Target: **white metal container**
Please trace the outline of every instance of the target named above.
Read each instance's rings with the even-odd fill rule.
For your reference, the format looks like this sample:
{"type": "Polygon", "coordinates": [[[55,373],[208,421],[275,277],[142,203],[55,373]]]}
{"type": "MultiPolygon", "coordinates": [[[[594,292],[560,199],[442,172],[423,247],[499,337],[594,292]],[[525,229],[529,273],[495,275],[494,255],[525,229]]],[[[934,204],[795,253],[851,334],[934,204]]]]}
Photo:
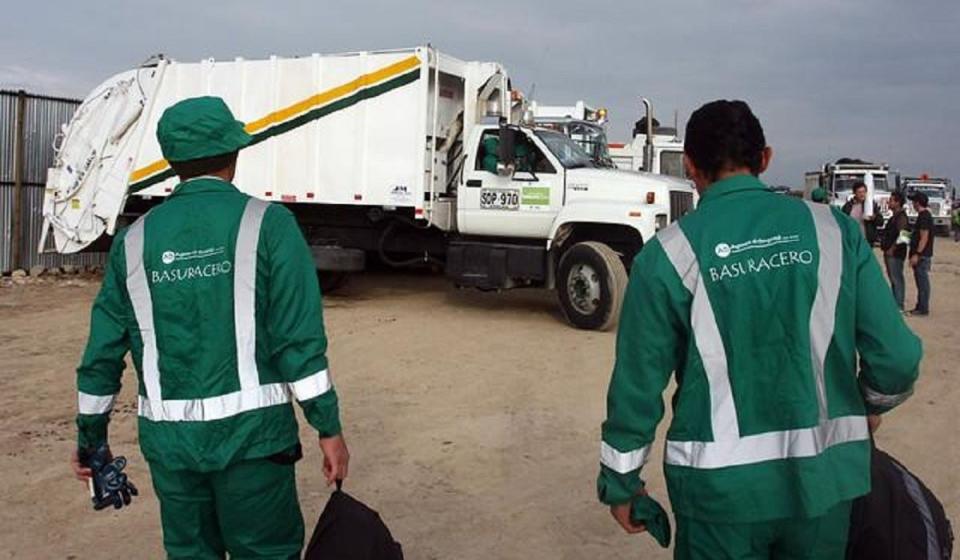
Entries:
{"type": "MultiPolygon", "coordinates": [[[[222,97],[255,140],[241,152],[235,183],[242,191],[265,200],[302,203],[363,205],[412,208],[418,218],[431,219],[434,199],[447,188],[446,165],[436,153],[448,134],[465,134],[489,112],[489,107],[478,107],[476,93],[493,78],[506,83],[506,74],[497,63],[463,62],[426,46],[411,49],[257,60],[182,62],[161,60],[155,65],[118,74],[102,84],[87,98],[65,130],[55,166],[49,170],[44,208],[45,234],[52,227],[57,251],[69,253],[84,248],[105,232],[112,234],[128,195],[166,196],[178,181],[165,161],[155,137],[156,125],[165,109],[184,98],[208,95],[222,97]]],[[[506,87],[501,87],[500,107],[508,107],[506,87]]]]}

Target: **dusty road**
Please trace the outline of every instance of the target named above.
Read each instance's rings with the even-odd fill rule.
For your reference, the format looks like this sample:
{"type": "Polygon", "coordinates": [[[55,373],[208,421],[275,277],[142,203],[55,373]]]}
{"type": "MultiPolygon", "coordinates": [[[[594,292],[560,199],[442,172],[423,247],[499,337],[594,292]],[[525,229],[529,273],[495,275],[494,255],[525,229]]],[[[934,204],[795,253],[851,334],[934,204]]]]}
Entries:
{"type": "MultiPolygon", "coordinates": [[[[599,429],[613,353],[614,334],[576,331],[561,323],[552,295],[540,291],[493,294],[454,291],[438,276],[378,274],[362,277],[342,293],[326,300],[326,320],[331,342],[331,362],[343,407],[343,419],[353,458],[347,489],[380,511],[410,559],[586,558],[669,558],[648,535],[625,536],[595,498],[599,429]]],[[[144,492],[134,505],[120,512],[92,512],[83,486],[68,475],[67,458],[74,445],[74,370],[85,341],[90,303],[97,289],[96,281],[59,281],[55,284],[0,288],[0,558],[162,558],[157,506],[137,443],[133,376],[130,369],[111,431],[112,447],[131,460],[130,475],[144,492]]],[[[955,523],[960,521],[960,453],[958,443],[960,312],[960,246],[940,238],[933,270],[933,315],[909,321],[925,342],[925,356],[915,397],[885,419],[878,443],[905,462],[941,497],[955,523]]],[[[319,449],[309,444],[299,468],[300,492],[309,531],[329,492],[321,482],[319,449]]],[[[666,503],[659,449],[645,472],[652,492],[666,503]]],[[[305,443],[314,441],[308,429],[301,430],[305,443]]]]}

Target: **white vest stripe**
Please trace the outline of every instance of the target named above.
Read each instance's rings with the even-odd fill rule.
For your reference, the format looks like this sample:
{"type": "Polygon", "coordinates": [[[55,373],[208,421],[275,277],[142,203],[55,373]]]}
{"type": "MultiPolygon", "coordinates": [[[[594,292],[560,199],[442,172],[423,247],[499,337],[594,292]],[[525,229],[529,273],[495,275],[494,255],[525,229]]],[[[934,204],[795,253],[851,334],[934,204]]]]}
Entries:
{"type": "Polygon", "coordinates": [[[301,402],[314,398],[330,390],[332,385],[328,370],[322,370],[290,384],[293,393],[297,400],[301,402]]]}
{"type": "Polygon", "coordinates": [[[817,292],[811,309],[810,322],[810,341],[812,366],[818,401],[820,423],[828,419],[828,411],[824,372],[826,355],[834,335],[837,302],[839,294],[842,270],[842,242],[840,229],[828,206],[824,204],[806,202],[813,218],[819,251],[819,262],[817,276],[817,292]]]}
{"type": "Polygon", "coordinates": [[[601,441],[600,463],[621,474],[625,474],[640,468],[646,463],[650,450],[650,446],[645,446],[639,449],[627,452],[621,452],[606,443],[601,441]]]}
{"type": "Polygon", "coordinates": [[[256,331],[255,306],[257,252],[262,221],[269,203],[250,197],[245,207],[237,234],[234,269],[234,318],[237,361],[241,390],[253,389],[260,385],[259,374],[256,362],[256,331]]]}
{"type": "Polygon", "coordinates": [[[738,440],[709,442],[667,441],[665,460],[667,464],[705,469],[720,468],[758,463],[773,460],[816,456],[834,445],[867,439],[868,431],[865,418],[861,416],[847,416],[828,420],[814,427],[790,430],[769,432],[742,437],[738,440]]]}
{"type": "MultiPolygon", "coordinates": [[[[142,362],[142,374],[146,395],[150,402],[158,404],[162,400],[158,359],[158,351],[154,324],[152,300],[143,260],[144,244],[144,226],[147,214],[135,221],[128,230],[124,241],[127,278],[126,282],[129,295],[143,343],[142,362]]],[[[159,416],[160,408],[152,410],[153,415],[159,416]]]]}
{"type": "Polygon", "coordinates": [[[90,415],[109,413],[112,409],[116,399],[116,395],[94,395],[78,391],[78,413],[90,415]]]}
{"type": "Polygon", "coordinates": [[[695,343],[700,354],[710,390],[712,430],[714,440],[734,440],[740,437],[740,432],[733,395],[728,372],[728,365],[723,342],[694,251],[677,222],[659,233],[658,237],[667,256],[686,287],[692,293],[691,322],[695,343]]]}

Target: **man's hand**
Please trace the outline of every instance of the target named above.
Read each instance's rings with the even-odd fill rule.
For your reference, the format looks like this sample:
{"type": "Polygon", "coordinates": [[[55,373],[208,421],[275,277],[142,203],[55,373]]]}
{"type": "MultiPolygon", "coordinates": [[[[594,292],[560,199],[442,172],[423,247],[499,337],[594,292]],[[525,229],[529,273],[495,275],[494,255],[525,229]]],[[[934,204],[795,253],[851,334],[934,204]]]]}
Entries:
{"type": "Polygon", "coordinates": [[[78,450],[74,450],[71,455],[70,464],[74,474],[77,479],[86,483],[90,480],[93,474],[91,469],[83,465],[80,460],[78,450]]]}
{"type": "Polygon", "coordinates": [[[613,517],[627,533],[632,534],[642,533],[646,531],[646,526],[642,524],[634,524],[631,520],[631,504],[629,501],[628,503],[610,506],[610,510],[613,517]]]}
{"type": "Polygon", "coordinates": [[[867,420],[869,432],[872,434],[876,432],[879,428],[882,422],[882,419],[880,415],[868,415],[867,420]]]}
{"type": "Polygon", "coordinates": [[[323,465],[323,471],[328,486],[338,480],[343,480],[348,476],[349,453],[342,435],[339,435],[331,437],[319,439],[319,445],[324,456],[323,465]]]}
{"type": "Polygon", "coordinates": [[[918,267],[919,261],[919,255],[915,254],[910,257],[910,265],[914,268],[918,267]]]}

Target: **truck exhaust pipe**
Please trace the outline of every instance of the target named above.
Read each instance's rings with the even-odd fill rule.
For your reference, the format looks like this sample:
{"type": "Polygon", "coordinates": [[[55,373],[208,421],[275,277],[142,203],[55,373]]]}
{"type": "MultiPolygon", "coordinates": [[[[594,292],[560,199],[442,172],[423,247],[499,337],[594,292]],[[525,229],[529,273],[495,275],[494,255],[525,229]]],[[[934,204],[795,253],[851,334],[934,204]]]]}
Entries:
{"type": "Polygon", "coordinates": [[[645,119],[645,136],[646,134],[644,149],[644,170],[648,172],[653,172],[654,155],[653,136],[653,123],[652,104],[648,98],[641,97],[641,101],[644,107],[646,116],[645,119]]]}

